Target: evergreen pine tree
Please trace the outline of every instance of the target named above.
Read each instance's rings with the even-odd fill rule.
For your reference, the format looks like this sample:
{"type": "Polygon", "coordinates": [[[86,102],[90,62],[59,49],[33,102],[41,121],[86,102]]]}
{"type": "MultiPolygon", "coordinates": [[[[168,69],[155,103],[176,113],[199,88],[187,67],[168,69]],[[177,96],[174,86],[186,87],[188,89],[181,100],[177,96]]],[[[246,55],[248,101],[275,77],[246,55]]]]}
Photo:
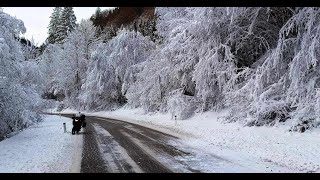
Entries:
{"type": "Polygon", "coordinates": [[[95,12],[95,19],[98,19],[99,20],[101,16],[101,11],[100,7],[97,7],[96,11],[95,12]]]}
{"type": "Polygon", "coordinates": [[[65,7],[62,12],[59,25],[57,27],[57,33],[56,42],[62,43],[65,38],[66,38],[69,33],[75,29],[77,25],[76,22],[76,17],[75,15],[72,7],[65,7]]]}
{"type": "Polygon", "coordinates": [[[59,26],[60,21],[61,7],[55,7],[51,16],[49,17],[51,18],[49,24],[48,28],[48,32],[49,36],[47,40],[48,40],[49,43],[54,44],[57,37],[57,26],[59,26]]]}
{"type": "Polygon", "coordinates": [[[74,7],[66,7],[65,6],[64,11],[66,15],[66,20],[65,22],[67,26],[67,33],[68,33],[74,30],[77,27],[76,20],[77,22],[76,17],[74,13],[73,8],[74,7]]]}

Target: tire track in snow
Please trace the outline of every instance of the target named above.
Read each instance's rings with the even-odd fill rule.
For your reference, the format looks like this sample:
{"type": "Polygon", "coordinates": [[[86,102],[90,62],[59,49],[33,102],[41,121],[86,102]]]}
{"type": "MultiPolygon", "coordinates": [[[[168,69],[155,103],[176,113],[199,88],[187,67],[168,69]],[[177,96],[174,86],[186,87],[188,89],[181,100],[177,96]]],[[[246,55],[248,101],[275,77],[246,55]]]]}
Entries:
{"type": "Polygon", "coordinates": [[[181,164],[175,161],[174,161],[169,157],[161,153],[163,155],[160,155],[160,152],[156,150],[157,151],[155,151],[151,149],[147,146],[143,144],[140,140],[135,138],[127,133],[123,131],[120,131],[123,135],[127,137],[135,144],[141,148],[145,153],[150,155],[151,157],[155,158],[155,160],[159,162],[169,169],[173,172],[179,172],[188,173],[193,172],[186,169],[188,169],[188,168],[181,164]]]}
{"type": "Polygon", "coordinates": [[[104,160],[107,165],[107,168],[109,172],[116,172],[114,173],[123,172],[136,172],[140,173],[143,172],[137,164],[133,161],[124,148],[119,145],[114,139],[112,135],[106,130],[96,123],[93,123],[92,125],[97,134],[96,139],[98,143],[99,148],[104,160]]]}

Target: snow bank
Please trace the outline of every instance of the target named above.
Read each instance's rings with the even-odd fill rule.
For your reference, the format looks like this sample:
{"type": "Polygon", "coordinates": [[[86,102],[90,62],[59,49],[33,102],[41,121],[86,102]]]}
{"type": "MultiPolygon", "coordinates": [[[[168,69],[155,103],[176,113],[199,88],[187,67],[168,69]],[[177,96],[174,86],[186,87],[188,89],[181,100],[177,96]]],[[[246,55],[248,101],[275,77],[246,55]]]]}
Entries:
{"type": "Polygon", "coordinates": [[[72,136],[71,133],[72,123],[71,119],[63,117],[57,116],[46,115],[43,122],[36,124],[16,135],[0,142],[0,155],[1,159],[0,164],[0,173],[39,173],[43,172],[48,173],[59,173],[80,172],[83,136],[81,134],[72,136]],[[66,123],[67,133],[64,133],[63,123],[66,123]]]}
{"type": "Polygon", "coordinates": [[[67,108],[62,111],[57,111],[57,108],[50,108],[52,109],[48,109],[44,112],[48,113],[52,113],[63,114],[78,113],[79,111],[73,109],[67,108]]]}

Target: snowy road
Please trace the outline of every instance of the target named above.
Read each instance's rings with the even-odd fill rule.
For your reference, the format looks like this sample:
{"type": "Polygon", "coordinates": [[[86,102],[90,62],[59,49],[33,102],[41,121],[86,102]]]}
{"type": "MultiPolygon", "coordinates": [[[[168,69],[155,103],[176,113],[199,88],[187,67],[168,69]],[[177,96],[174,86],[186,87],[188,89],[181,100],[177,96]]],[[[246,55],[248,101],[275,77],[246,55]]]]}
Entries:
{"type": "MultiPolygon", "coordinates": [[[[87,127],[85,128],[84,137],[83,158],[81,164],[81,172],[85,173],[96,172],[139,172],[153,173],[172,172],[201,172],[201,160],[188,151],[188,147],[184,147],[183,143],[177,138],[167,134],[138,125],[116,120],[96,117],[86,117],[87,127]]],[[[218,166],[223,166],[230,171],[234,170],[234,172],[244,172],[249,170],[213,155],[207,155],[206,158],[211,160],[218,166]],[[234,168],[227,168],[231,166],[234,168]]]]}

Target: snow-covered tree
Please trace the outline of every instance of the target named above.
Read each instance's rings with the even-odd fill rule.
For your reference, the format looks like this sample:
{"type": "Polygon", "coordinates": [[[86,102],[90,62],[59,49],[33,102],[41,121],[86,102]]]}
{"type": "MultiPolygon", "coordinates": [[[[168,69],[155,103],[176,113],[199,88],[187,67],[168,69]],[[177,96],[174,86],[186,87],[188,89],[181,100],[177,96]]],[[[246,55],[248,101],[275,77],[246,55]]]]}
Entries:
{"type": "Polygon", "coordinates": [[[92,62],[89,67],[88,72],[88,76],[84,85],[83,92],[81,96],[81,103],[85,109],[93,109],[98,110],[116,108],[122,105],[126,102],[126,90],[122,91],[125,75],[129,67],[145,60],[149,52],[154,48],[154,44],[148,38],[144,37],[140,33],[123,30],[117,33],[118,35],[106,43],[102,43],[92,54],[92,62]]]}
{"type": "Polygon", "coordinates": [[[20,34],[25,32],[26,30],[22,21],[15,18],[1,11],[0,12],[0,138],[9,133],[19,130],[28,126],[33,122],[40,120],[40,118],[34,109],[37,99],[30,99],[33,98],[29,96],[28,92],[33,91],[32,87],[27,86],[31,84],[26,85],[21,82],[24,76],[22,69],[24,61],[25,60],[19,43],[17,40],[20,34]]]}
{"type": "Polygon", "coordinates": [[[318,96],[317,89],[319,85],[319,72],[317,71],[319,55],[318,53],[319,31],[319,21],[320,14],[319,8],[299,8],[292,10],[293,16],[284,24],[279,33],[279,39],[276,47],[266,54],[262,61],[263,63],[256,68],[252,76],[239,91],[234,92],[235,98],[242,96],[242,107],[235,107],[235,111],[241,111],[241,114],[231,116],[230,120],[242,119],[251,125],[262,125],[267,124],[271,125],[278,122],[283,122],[290,118],[300,122],[304,121],[312,124],[314,121],[319,120],[318,107],[318,96]],[[247,97],[243,96],[247,93],[247,97]]]}
{"type": "Polygon", "coordinates": [[[60,7],[55,7],[51,16],[50,15],[50,20],[48,28],[48,42],[52,44],[56,42],[57,37],[58,33],[58,26],[60,25],[61,21],[61,16],[62,8],[60,7]]]}
{"type": "Polygon", "coordinates": [[[168,98],[170,92],[183,87],[186,93],[193,95],[194,93],[194,83],[192,80],[192,71],[194,64],[198,61],[197,52],[198,44],[195,42],[189,44],[191,32],[186,28],[188,23],[192,22],[192,15],[189,15],[186,8],[160,8],[156,9],[159,19],[157,27],[159,33],[164,39],[164,43],[155,51],[151,54],[147,61],[142,64],[144,65],[137,65],[135,69],[130,72],[135,74],[128,74],[128,77],[136,77],[133,85],[128,90],[128,100],[130,104],[142,106],[147,111],[155,111],[163,109],[165,110],[168,98]]]}
{"type": "Polygon", "coordinates": [[[76,17],[74,13],[73,8],[74,7],[65,7],[62,12],[61,18],[62,24],[66,26],[67,28],[67,33],[69,33],[74,30],[77,27],[76,20],[77,22],[76,17]]]}
{"type": "Polygon", "coordinates": [[[41,75],[44,79],[43,90],[43,96],[46,98],[50,99],[53,97],[55,97],[63,95],[63,87],[62,87],[59,79],[60,77],[64,72],[61,67],[63,60],[63,49],[57,44],[49,44],[44,51],[42,55],[37,58],[38,63],[39,61],[39,66],[41,75]]]}
{"type": "Polygon", "coordinates": [[[20,38],[21,48],[23,52],[24,56],[26,60],[33,59],[34,59],[40,55],[40,51],[36,44],[35,43],[33,38],[32,37],[30,41],[24,38],[20,38]]]}
{"type": "Polygon", "coordinates": [[[55,40],[55,42],[57,42],[62,43],[63,41],[68,35],[71,32],[75,29],[77,25],[76,22],[76,17],[73,10],[73,7],[64,7],[61,13],[60,19],[58,24],[57,27],[57,36],[55,40]]]}
{"type": "Polygon", "coordinates": [[[70,104],[74,107],[80,107],[79,103],[78,96],[81,90],[81,87],[84,83],[87,76],[87,68],[90,62],[90,56],[92,52],[96,47],[100,40],[95,37],[96,28],[93,25],[91,21],[87,20],[82,20],[78,28],[71,33],[69,35],[66,39],[64,45],[63,43],[64,50],[62,62],[60,65],[63,73],[61,75],[59,79],[61,85],[64,89],[64,93],[66,96],[70,104]]]}
{"type": "MultiPolygon", "coordinates": [[[[156,9],[159,20],[157,27],[160,35],[164,38],[163,43],[150,57],[148,62],[144,63],[145,68],[137,75],[139,79],[132,88],[131,92],[138,96],[141,104],[147,111],[168,110],[168,106],[173,107],[172,103],[175,104],[172,99],[178,99],[175,93],[180,92],[180,97],[181,101],[188,101],[191,109],[195,110],[194,105],[198,105],[200,99],[205,106],[212,105],[211,108],[216,105],[221,95],[218,88],[217,83],[223,84],[223,76],[232,76],[233,71],[235,64],[232,55],[230,55],[230,49],[225,43],[228,19],[226,8],[158,8],[156,9]],[[215,58],[216,67],[213,71],[209,57],[215,58]],[[204,67],[200,66],[196,66],[199,60],[204,67]],[[207,76],[212,72],[213,76],[207,76]],[[147,75],[149,79],[144,79],[147,75]],[[221,73],[220,78],[217,74],[221,73]],[[209,68],[207,71],[203,68],[209,68]],[[169,97],[174,94],[174,97],[169,97]]],[[[205,111],[211,107],[204,107],[205,111]]],[[[183,116],[186,117],[191,116],[189,115],[183,116]]]]}
{"type": "Polygon", "coordinates": [[[99,7],[98,6],[96,10],[93,18],[96,19],[102,18],[101,17],[102,13],[101,12],[101,8],[99,7]]]}
{"type": "MultiPolygon", "coordinates": [[[[150,56],[148,61],[143,64],[143,68],[138,65],[134,71],[139,80],[131,88],[132,95],[127,95],[134,99],[134,101],[128,101],[137,103],[148,111],[162,110],[166,111],[175,106],[175,99],[180,102],[184,101],[188,101],[191,110],[205,111],[214,109],[219,110],[229,105],[225,102],[226,95],[240,87],[249,75],[251,71],[246,66],[250,66],[269,49],[276,46],[277,35],[281,27],[289,17],[286,10],[262,8],[156,8],[157,15],[160,17],[157,26],[159,35],[164,38],[163,44],[150,56]],[[287,16],[281,18],[274,16],[278,13],[287,16]],[[251,46],[259,48],[254,49],[250,49],[251,46]],[[181,93],[179,98],[176,93],[181,93]],[[144,79],[147,75],[149,79],[144,79]],[[248,59],[241,58],[246,56],[248,59]],[[193,107],[195,104],[197,108],[193,107]]],[[[185,118],[193,113],[186,112],[185,118]]]]}

